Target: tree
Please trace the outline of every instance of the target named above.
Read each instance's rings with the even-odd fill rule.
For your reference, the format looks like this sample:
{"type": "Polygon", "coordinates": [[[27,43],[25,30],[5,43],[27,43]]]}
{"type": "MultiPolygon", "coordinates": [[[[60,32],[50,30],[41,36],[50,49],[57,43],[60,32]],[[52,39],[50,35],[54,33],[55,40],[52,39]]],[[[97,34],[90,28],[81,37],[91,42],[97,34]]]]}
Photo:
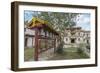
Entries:
{"type": "Polygon", "coordinates": [[[71,28],[76,25],[76,19],[79,14],[80,13],[69,13],[55,12],[40,12],[37,17],[42,19],[48,21],[49,25],[51,25],[55,30],[60,32],[61,34],[62,39],[63,38],[65,33],[65,29],[68,27],[71,28]]]}
{"type": "Polygon", "coordinates": [[[75,20],[75,18],[80,14],[76,13],[68,13],[54,12],[38,12],[40,13],[36,13],[38,14],[34,16],[42,19],[48,21],[48,23],[52,26],[54,26],[52,27],[58,31],[60,30],[61,31],[65,30],[66,27],[72,27],[76,25],[75,20]]]}
{"type": "Polygon", "coordinates": [[[44,12],[34,11],[32,14],[33,17],[39,18],[44,20],[48,22],[48,24],[52,26],[55,30],[60,32],[60,34],[61,32],[63,37],[64,31],[68,26],[70,28],[76,25],[76,19],[79,14],[80,13],[71,13],[57,12],[44,12]]]}

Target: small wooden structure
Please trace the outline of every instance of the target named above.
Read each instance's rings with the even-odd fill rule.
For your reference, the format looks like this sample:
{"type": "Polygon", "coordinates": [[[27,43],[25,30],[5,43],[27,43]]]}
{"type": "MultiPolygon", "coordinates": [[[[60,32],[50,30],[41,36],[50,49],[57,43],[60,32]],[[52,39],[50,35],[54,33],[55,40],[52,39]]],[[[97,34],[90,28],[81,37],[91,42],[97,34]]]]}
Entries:
{"type": "MultiPolygon", "coordinates": [[[[34,36],[34,40],[35,40],[34,44],[35,50],[34,55],[34,59],[35,61],[42,60],[42,58],[44,59],[48,59],[51,55],[52,57],[52,53],[53,55],[54,53],[57,49],[58,45],[59,47],[60,41],[60,37],[58,33],[59,32],[57,32],[48,24],[49,23],[45,21],[38,18],[32,18],[32,19],[28,24],[26,27],[27,29],[35,31],[34,32],[32,36],[34,36]],[[46,57],[47,56],[49,57],[46,57]]],[[[26,37],[28,34],[25,34],[26,37]]],[[[31,33],[32,35],[32,32],[31,33]]]]}

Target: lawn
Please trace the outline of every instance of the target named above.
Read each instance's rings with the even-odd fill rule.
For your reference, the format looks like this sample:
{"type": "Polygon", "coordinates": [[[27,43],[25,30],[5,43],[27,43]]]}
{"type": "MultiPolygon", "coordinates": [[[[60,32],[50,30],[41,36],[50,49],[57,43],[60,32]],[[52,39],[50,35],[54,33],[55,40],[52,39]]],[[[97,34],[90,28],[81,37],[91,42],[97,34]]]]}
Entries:
{"type": "Polygon", "coordinates": [[[25,48],[24,51],[24,61],[33,61],[34,59],[34,48],[25,48]]]}
{"type": "MultiPolygon", "coordinates": [[[[86,59],[90,57],[85,54],[86,53],[75,51],[77,50],[74,50],[78,48],[63,48],[64,52],[63,50],[63,53],[55,53],[55,55],[51,58],[47,60],[63,60],[76,59],[86,59]]],[[[25,48],[24,55],[24,61],[34,61],[34,48],[25,48]]]]}
{"type": "Polygon", "coordinates": [[[73,49],[77,49],[78,48],[68,48],[68,51],[67,48],[64,48],[64,52],[60,54],[56,53],[56,55],[48,60],[61,60],[74,59],[86,59],[90,57],[88,56],[84,53],[80,52],[82,53],[80,53],[75,50],[73,53],[73,49]],[[70,50],[69,51],[69,49],[70,49],[70,50]]]}

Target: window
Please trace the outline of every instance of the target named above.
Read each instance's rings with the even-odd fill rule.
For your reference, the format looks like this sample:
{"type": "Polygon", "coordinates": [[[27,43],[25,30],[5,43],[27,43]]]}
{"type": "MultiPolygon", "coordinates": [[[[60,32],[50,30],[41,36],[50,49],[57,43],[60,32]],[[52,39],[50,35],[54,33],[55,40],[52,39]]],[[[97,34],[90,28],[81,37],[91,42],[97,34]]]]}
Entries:
{"type": "Polygon", "coordinates": [[[87,44],[89,44],[89,40],[87,40],[87,44]]]}
{"type": "Polygon", "coordinates": [[[88,38],[88,33],[87,36],[88,38]]]}
{"type": "Polygon", "coordinates": [[[79,31],[78,36],[80,36],[80,32],[79,31]]]}
{"type": "Polygon", "coordinates": [[[75,43],[75,38],[72,38],[71,41],[71,43],[75,43]]]}
{"type": "Polygon", "coordinates": [[[68,38],[66,38],[66,41],[68,41],[68,38]]]}
{"type": "Polygon", "coordinates": [[[78,38],[78,41],[80,41],[80,38],[78,38]]]}
{"type": "Polygon", "coordinates": [[[83,33],[83,36],[85,36],[85,33],[83,33]]]}
{"type": "Polygon", "coordinates": [[[75,36],[75,32],[71,32],[72,37],[74,34],[75,36]]]}

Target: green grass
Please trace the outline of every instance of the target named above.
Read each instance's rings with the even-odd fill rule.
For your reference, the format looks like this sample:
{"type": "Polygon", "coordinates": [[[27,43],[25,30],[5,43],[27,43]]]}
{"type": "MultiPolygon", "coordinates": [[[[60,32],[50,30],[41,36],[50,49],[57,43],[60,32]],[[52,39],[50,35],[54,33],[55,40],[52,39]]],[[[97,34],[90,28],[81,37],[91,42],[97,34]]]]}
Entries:
{"type": "Polygon", "coordinates": [[[69,47],[71,48],[64,48],[62,49],[66,52],[76,52],[77,50],[77,48],[73,47],[69,47]]]}
{"type": "Polygon", "coordinates": [[[25,48],[24,51],[24,61],[30,61],[34,60],[34,48],[25,48]]]}
{"type": "Polygon", "coordinates": [[[90,58],[84,53],[80,53],[80,54],[77,52],[65,52],[64,55],[66,59],[79,59],[90,58]]]}
{"type": "Polygon", "coordinates": [[[67,56],[69,56],[69,58],[90,58],[81,50],[83,49],[71,47],[69,48],[64,48],[64,54],[67,56]]]}
{"type": "Polygon", "coordinates": [[[74,59],[86,59],[90,57],[88,56],[84,53],[82,53],[84,52],[80,53],[76,51],[77,52],[73,52],[72,53],[73,49],[78,49],[76,48],[71,48],[70,51],[68,47],[68,52],[66,47],[65,49],[64,47],[64,49],[63,53],[59,54],[57,54],[53,57],[50,59],[48,60],[61,60],[74,59]]]}
{"type": "MultiPolygon", "coordinates": [[[[88,56],[84,53],[75,52],[71,52],[76,49],[78,48],[68,48],[68,51],[67,48],[62,48],[64,49],[63,53],[60,54],[56,53],[55,52],[55,56],[47,60],[63,60],[76,59],[86,59],[90,57],[88,56]]],[[[24,51],[24,61],[34,61],[34,48],[25,48],[24,51]]]]}

